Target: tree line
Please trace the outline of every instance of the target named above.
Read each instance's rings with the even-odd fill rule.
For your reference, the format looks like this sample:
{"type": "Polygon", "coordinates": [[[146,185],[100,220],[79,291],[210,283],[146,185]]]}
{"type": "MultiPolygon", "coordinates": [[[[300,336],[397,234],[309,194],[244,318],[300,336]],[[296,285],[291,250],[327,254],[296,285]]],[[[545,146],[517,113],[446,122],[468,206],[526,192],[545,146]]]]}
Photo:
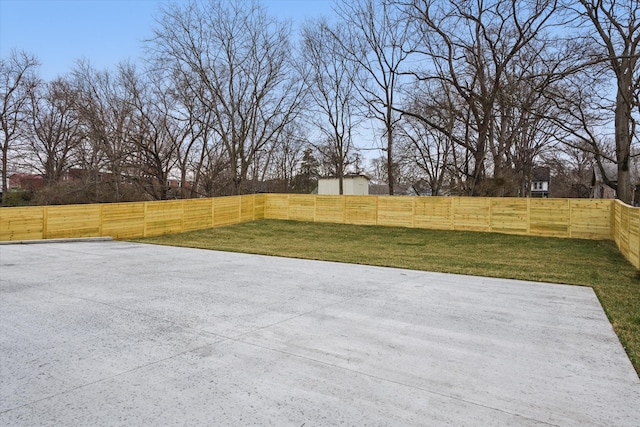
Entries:
{"type": "Polygon", "coordinates": [[[365,172],[387,185],[389,195],[405,183],[422,182],[431,195],[452,194],[479,196],[529,196],[535,165],[546,164],[566,183],[565,196],[588,196],[583,179],[593,164],[623,202],[634,202],[633,170],[638,150],[637,122],[640,111],[640,17],[638,0],[336,0],[333,16],[307,20],[295,34],[291,23],[273,18],[259,1],[226,0],[170,4],[161,9],[145,47],[145,56],[135,63],[123,62],[103,71],[80,59],[68,73],[46,82],[38,76],[39,61],[34,55],[14,49],[0,63],[2,178],[2,205],[8,204],[10,171],[30,170],[42,175],[44,187],[38,191],[39,203],[100,202],[197,197],[269,191],[310,192],[318,175],[337,176],[365,172]],[[606,164],[616,164],[617,176],[606,175],[606,164]],[[362,159],[374,154],[370,166],[362,159]]]}

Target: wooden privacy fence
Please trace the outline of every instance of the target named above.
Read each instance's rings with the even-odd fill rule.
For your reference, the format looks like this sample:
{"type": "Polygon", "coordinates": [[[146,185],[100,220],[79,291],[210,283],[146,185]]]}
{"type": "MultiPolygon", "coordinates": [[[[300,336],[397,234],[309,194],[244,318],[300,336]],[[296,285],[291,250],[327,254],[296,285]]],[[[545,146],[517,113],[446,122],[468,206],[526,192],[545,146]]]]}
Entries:
{"type": "Polygon", "coordinates": [[[293,194],[261,194],[215,198],[149,202],[10,208],[0,208],[0,241],[109,236],[118,239],[145,237],[202,229],[262,219],[274,219],[451,230],[460,230],[585,239],[613,239],[624,255],[636,268],[640,269],[640,209],[627,206],[618,201],[603,199],[547,199],[440,197],[354,196],[305,195],[293,194]]]}
{"type": "Polygon", "coordinates": [[[241,196],[201,199],[191,199],[167,201],[77,205],[0,208],[0,241],[109,236],[118,239],[146,237],[203,229],[252,221],[263,218],[264,195],[248,195],[241,196]]]}
{"type": "Polygon", "coordinates": [[[612,216],[612,238],[621,252],[636,268],[640,270],[640,208],[631,207],[617,200],[616,200],[613,207],[612,216]]]}

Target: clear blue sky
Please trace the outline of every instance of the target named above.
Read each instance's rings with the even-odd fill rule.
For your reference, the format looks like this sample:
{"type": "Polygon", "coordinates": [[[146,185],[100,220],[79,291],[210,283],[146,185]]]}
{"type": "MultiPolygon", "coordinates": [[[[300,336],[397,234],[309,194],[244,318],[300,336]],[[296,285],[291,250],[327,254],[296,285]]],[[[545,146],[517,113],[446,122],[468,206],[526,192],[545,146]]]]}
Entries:
{"type": "MultiPolygon", "coordinates": [[[[40,75],[46,81],[71,71],[78,59],[87,59],[98,69],[114,67],[119,61],[139,59],[143,52],[143,40],[151,36],[154,25],[154,17],[158,15],[161,6],[171,3],[189,3],[186,0],[0,0],[0,57],[6,57],[11,49],[23,50],[36,55],[41,62],[40,75]]],[[[260,0],[271,14],[281,19],[291,20],[295,23],[302,23],[307,17],[332,16],[332,0],[260,0]]]]}

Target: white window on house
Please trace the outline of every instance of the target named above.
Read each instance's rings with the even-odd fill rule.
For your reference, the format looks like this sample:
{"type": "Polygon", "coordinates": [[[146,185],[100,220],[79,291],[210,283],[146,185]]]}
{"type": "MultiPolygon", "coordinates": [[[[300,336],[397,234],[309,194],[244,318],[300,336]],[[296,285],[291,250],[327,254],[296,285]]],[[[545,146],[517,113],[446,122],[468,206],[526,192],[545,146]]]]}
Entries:
{"type": "Polygon", "coordinates": [[[533,184],[533,189],[536,190],[538,189],[538,184],[539,183],[535,182],[533,184]]]}

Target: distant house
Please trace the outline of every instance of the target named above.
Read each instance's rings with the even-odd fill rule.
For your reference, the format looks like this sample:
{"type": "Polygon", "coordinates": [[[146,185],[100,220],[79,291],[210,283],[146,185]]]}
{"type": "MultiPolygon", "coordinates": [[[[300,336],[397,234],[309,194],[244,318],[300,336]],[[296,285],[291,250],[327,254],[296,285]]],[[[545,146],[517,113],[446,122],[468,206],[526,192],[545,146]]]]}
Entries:
{"type": "Polygon", "coordinates": [[[23,173],[15,173],[8,177],[9,185],[8,184],[9,190],[15,191],[19,190],[26,191],[36,191],[40,189],[44,186],[44,181],[42,176],[33,174],[23,173]]]}
{"type": "Polygon", "coordinates": [[[535,167],[532,172],[531,187],[531,197],[538,198],[549,198],[550,174],[550,167],[535,167]]]}
{"type": "MultiPolygon", "coordinates": [[[[617,184],[618,167],[616,163],[610,162],[602,162],[602,171],[598,165],[595,163],[592,169],[591,190],[591,196],[594,198],[616,198],[616,191],[606,183],[608,181],[614,185],[617,184]]],[[[632,165],[630,172],[631,172],[631,183],[634,189],[634,201],[637,202],[640,198],[640,174],[638,171],[637,165],[632,165]]]]}
{"type": "MultiPolygon", "coordinates": [[[[369,189],[369,195],[389,195],[389,188],[388,184],[371,184],[370,182],[369,189]]],[[[408,194],[410,185],[406,184],[395,184],[394,187],[394,195],[416,195],[414,194],[408,194]]]]}
{"type": "MultiPolygon", "coordinates": [[[[343,177],[343,195],[369,195],[369,177],[359,174],[357,175],[347,175],[343,177]]],[[[339,195],[339,178],[333,177],[329,177],[327,178],[318,178],[318,195],[339,195]]]]}
{"type": "Polygon", "coordinates": [[[414,196],[432,196],[432,190],[430,186],[427,181],[423,180],[419,180],[409,185],[407,189],[402,193],[403,195],[414,196]]]}

